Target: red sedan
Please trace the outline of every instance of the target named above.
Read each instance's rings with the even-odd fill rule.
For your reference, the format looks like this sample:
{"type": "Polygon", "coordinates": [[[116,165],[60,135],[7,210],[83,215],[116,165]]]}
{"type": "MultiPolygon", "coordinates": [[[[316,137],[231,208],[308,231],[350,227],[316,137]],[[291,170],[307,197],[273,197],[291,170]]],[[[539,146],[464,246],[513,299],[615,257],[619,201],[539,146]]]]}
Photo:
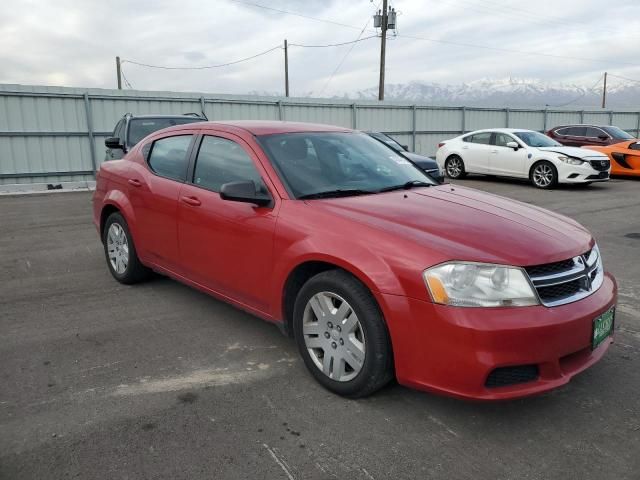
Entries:
{"type": "Polygon", "coordinates": [[[601,359],[612,340],[617,284],[611,275],[604,272],[600,253],[591,233],[569,218],[501,197],[458,186],[437,185],[416,166],[367,135],[344,128],[300,123],[241,121],[200,123],[169,128],[146,137],[121,160],[105,162],[99,171],[94,199],[94,221],[103,242],[108,267],[115,279],[126,284],[142,281],[154,270],[206,292],[276,324],[295,339],[310,373],[329,390],[352,398],[377,391],[394,377],[403,385],[465,398],[504,399],[539,393],[567,383],[571,377],[601,359]]]}

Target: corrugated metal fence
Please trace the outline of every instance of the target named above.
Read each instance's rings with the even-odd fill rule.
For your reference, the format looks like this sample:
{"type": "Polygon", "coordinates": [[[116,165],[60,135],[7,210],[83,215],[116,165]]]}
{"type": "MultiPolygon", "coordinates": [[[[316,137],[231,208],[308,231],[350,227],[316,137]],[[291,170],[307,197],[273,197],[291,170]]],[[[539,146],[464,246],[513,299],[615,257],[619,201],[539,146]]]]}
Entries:
{"type": "Polygon", "coordinates": [[[555,125],[571,123],[614,124],[640,138],[640,111],[587,111],[547,109],[523,109],[434,106],[396,102],[387,102],[307,99],[194,94],[170,92],[153,92],[12,85],[0,85],[0,185],[23,183],[58,183],[68,181],[91,180],[104,157],[104,139],[109,136],[118,120],[127,112],[138,114],[175,114],[204,111],[210,120],[263,119],[298,121],[333,124],[365,130],[376,130],[391,134],[416,152],[428,155],[434,154],[439,141],[470,131],[483,128],[514,127],[543,131],[555,125]]]}

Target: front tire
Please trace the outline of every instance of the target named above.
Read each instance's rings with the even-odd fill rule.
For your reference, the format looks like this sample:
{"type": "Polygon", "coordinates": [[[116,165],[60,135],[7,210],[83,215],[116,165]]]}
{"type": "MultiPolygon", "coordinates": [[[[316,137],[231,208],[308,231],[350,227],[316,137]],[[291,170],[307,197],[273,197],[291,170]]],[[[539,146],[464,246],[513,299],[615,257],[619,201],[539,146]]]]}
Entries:
{"type": "Polygon", "coordinates": [[[393,357],[389,335],[381,312],[372,294],[362,283],[348,273],[340,270],[330,270],[314,276],[304,284],[295,301],[293,326],[297,345],[307,368],[319,383],[332,392],[351,398],[357,398],[369,395],[386,385],[393,377],[393,357]]]}
{"type": "Polygon", "coordinates": [[[103,244],[108,267],[113,277],[119,282],[125,284],[132,284],[137,283],[146,279],[150,276],[151,271],[141,263],[137,255],[134,243],[127,223],[123,216],[118,212],[114,212],[107,219],[104,226],[103,235],[103,244]]]}
{"type": "Polygon", "coordinates": [[[558,182],[558,173],[556,167],[551,162],[545,161],[540,161],[533,166],[530,174],[530,178],[534,186],[541,189],[550,189],[555,187],[558,182]]]}
{"type": "Polygon", "coordinates": [[[445,166],[445,170],[448,177],[452,179],[458,179],[466,177],[466,172],[464,162],[461,157],[457,155],[453,155],[446,159],[445,166]]]}

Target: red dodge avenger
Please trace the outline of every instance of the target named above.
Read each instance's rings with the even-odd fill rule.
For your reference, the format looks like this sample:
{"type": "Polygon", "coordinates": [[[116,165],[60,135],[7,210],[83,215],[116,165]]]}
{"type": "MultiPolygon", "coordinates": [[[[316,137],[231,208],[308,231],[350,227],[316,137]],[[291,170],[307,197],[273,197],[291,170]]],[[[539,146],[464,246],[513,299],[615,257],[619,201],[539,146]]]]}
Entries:
{"type": "Polygon", "coordinates": [[[573,220],[545,210],[457,185],[439,185],[412,163],[365,134],[340,127],[288,122],[239,121],[198,123],[172,127],[147,136],[122,159],[104,163],[99,171],[94,199],[94,221],[103,242],[108,268],[117,281],[127,284],[143,281],[154,270],[208,293],[280,326],[284,332],[294,337],[307,368],[320,384],[339,395],[359,397],[373,393],[394,378],[403,385],[462,398],[495,400],[537,394],[562,385],[603,357],[612,340],[617,289],[615,279],[604,270],[598,246],[590,233],[573,220]]]}

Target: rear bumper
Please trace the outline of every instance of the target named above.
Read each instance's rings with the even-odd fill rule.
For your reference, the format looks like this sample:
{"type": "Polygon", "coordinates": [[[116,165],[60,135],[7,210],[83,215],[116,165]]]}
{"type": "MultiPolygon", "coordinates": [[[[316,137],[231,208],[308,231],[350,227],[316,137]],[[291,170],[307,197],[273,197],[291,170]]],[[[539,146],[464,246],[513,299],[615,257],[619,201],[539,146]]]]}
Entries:
{"type": "Polygon", "coordinates": [[[397,378],[401,384],[415,388],[467,399],[496,400],[515,398],[542,393],[565,384],[575,375],[597,362],[605,353],[612,341],[608,339],[595,349],[591,349],[592,324],[595,318],[616,304],[617,290],[614,278],[606,273],[603,284],[597,292],[577,302],[552,308],[541,306],[514,308],[460,308],[437,305],[424,301],[400,296],[383,295],[385,313],[392,336],[397,378]],[[535,364],[539,373],[535,380],[506,386],[486,387],[487,378],[495,368],[535,364]]]}

